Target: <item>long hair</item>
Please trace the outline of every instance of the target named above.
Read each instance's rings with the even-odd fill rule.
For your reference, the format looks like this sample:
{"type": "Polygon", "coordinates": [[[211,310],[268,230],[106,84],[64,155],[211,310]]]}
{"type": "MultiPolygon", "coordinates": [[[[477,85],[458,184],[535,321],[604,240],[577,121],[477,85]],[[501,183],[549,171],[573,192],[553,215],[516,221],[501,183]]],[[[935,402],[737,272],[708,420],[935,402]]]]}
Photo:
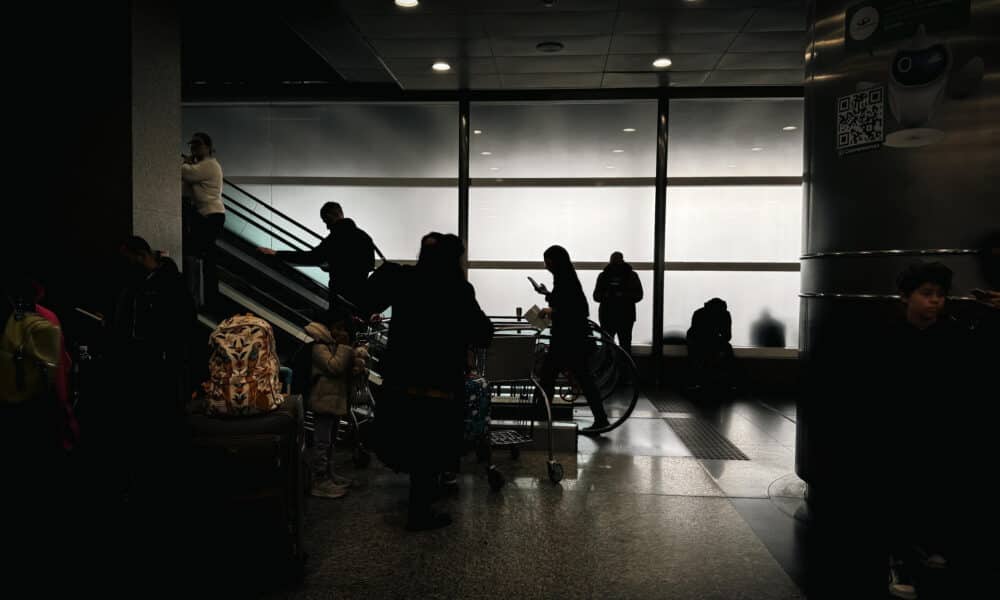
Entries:
{"type": "Polygon", "coordinates": [[[563,247],[558,245],[554,245],[546,249],[543,256],[546,259],[553,274],[554,284],[554,288],[563,287],[574,287],[582,289],[577,273],[573,265],[567,250],[563,247]]]}

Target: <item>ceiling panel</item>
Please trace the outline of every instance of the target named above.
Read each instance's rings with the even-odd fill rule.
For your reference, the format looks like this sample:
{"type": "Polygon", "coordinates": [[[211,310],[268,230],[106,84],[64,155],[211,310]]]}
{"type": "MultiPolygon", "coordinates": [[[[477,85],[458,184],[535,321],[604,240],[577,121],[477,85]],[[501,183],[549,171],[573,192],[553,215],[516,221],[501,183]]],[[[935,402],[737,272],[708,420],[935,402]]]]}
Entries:
{"type": "Polygon", "coordinates": [[[765,69],[804,69],[804,55],[800,52],[785,53],[781,52],[773,52],[771,53],[727,53],[722,59],[717,68],[727,70],[735,69],[739,70],[754,69],[758,70],[765,69]]]}
{"type": "Polygon", "coordinates": [[[382,58],[402,58],[418,56],[462,56],[485,57],[492,56],[490,42],[487,38],[473,39],[450,38],[434,39],[382,39],[370,39],[372,45],[382,58]]]}
{"type": "Polygon", "coordinates": [[[745,70],[713,71],[706,80],[706,85],[721,86],[766,85],[803,85],[804,71],[800,70],[745,70]]]}
{"type": "Polygon", "coordinates": [[[539,57],[496,57],[497,68],[502,74],[515,73],[598,73],[604,71],[605,56],[543,56],[539,57]]]}
{"type": "Polygon", "coordinates": [[[556,41],[562,43],[565,47],[557,54],[562,55],[591,55],[606,54],[610,45],[611,35],[603,36],[556,36],[551,40],[543,39],[539,37],[519,38],[492,38],[490,42],[494,54],[498,56],[538,56],[543,54],[536,49],[537,44],[542,41],[556,41]]]}
{"type": "Polygon", "coordinates": [[[667,11],[624,11],[620,13],[615,33],[628,34],[662,34],[685,33],[739,32],[754,14],[754,9],[682,9],[667,11]]]}
{"type": "Polygon", "coordinates": [[[394,81],[391,75],[383,69],[351,69],[338,69],[338,73],[345,79],[349,81],[372,83],[389,83],[394,81]]]}
{"type": "Polygon", "coordinates": [[[800,7],[805,6],[805,0],[620,0],[620,10],[681,8],[694,9],[741,9],[765,7],[800,7]]]}
{"type": "Polygon", "coordinates": [[[628,35],[616,34],[613,38],[610,51],[615,54],[645,53],[650,54],[669,52],[689,52],[693,53],[702,52],[723,52],[730,46],[737,34],[733,33],[709,33],[705,34],[678,34],[669,36],[649,35],[628,35]]]}
{"type": "Polygon", "coordinates": [[[730,52],[803,52],[806,46],[807,36],[805,32],[755,32],[739,34],[730,48],[730,52]]]}
{"type": "Polygon", "coordinates": [[[576,89],[581,88],[596,89],[601,87],[602,73],[574,73],[569,74],[519,74],[513,75],[503,74],[502,79],[504,89],[536,89],[540,88],[561,89],[576,89]]]}
{"type": "Polygon", "coordinates": [[[708,75],[709,71],[692,72],[660,73],[605,73],[602,84],[603,88],[628,88],[691,85],[701,85],[708,75]]]}
{"type": "Polygon", "coordinates": [[[504,13],[483,17],[486,29],[491,37],[516,37],[539,36],[546,38],[561,35],[609,35],[613,34],[616,12],[567,12],[565,13],[539,14],[521,13],[504,13]]]}
{"type": "Polygon", "coordinates": [[[498,75],[472,75],[465,77],[449,74],[431,74],[427,75],[411,74],[402,74],[397,77],[404,90],[446,90],[469,89],[501,89],[501,82],[498,75]]]}
{"type": "Polygon", "coordinates": [[[393,74],[398,75],[405,73],[416,74],[440,75],[432,71],[431,66],[437,60],[443,60],[449,63],[452,67],[451,71],[457,73],[468,73],[483,74],[496,73],[496,66],[493,58],[482,58],[470,57],[466,58],[448,57],[429,57],[425,58],[394,58],[385,60],[386,65],[393,74]]]}
{"type": "MultiPolygon", "coordinates": [[[[648,71],[655,72],[658,70],[651,64],[660,55],[652,54],[633,54],[621,55],[613,54],[608,57],[606,70],[613,71],[648,71]]],[[[669,69],[661,72],[686,71],[705,71],[714,69],[722,54],[706,54],[677,54],[670,57],[673,63],[669,69]]]]}
{"type": "Polygon", "coordinates": [[[388,15],[373,15],[359,14],[354,16],[354,20],[363,34],[368,38],[394,38],[398,39],[417,38],[485,38],[482,18],[475,15],[438,14],[388,15]]]}
{"type": "Polygon", "coordinates": [[[751,20],[747,25],[746,32],[801,31],[806,31],[806,10],[801,8],[758,9],[751,20]]]}

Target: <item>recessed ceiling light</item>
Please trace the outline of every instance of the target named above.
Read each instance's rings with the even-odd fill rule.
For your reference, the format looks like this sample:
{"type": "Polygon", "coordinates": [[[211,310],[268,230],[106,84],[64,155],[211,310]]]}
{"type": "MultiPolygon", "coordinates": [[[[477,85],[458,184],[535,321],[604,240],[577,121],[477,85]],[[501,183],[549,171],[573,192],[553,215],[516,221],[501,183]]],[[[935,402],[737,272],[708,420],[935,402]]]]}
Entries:
{"type": "Polygon", "coordinates": [[[635,128],[627,127],[622,130],[623,132],[630,133],[634,132],[637,130],[635,128]]]}
{"type": "Polygon", "coordinates": [[[444,62],[435,62],[432,66],[433,71],[444,72],[448,71],[452,68],[448,63],[444,62]]]}
{"type": "Polygon", "coordinates": [[[482,151],[480,154],[484,156],[488,156],[492,155],[492,152],[488,151],[482,151]]]}
{"type": "Polygon", "coordinates": [[[482,134],[483,132],[482,130],[476,129],[474,131],[473,129],[473,134],[478,135],[482,134]]]}
{"type": "Polygon", "coordinates": [[[661,57],[653,61],[653,66],[657,68],[666,68],[672,66],[672,60],[665,57],[661,57]]]}
{"type": "Polygon", "coordinates": [[[616,169],[616,166],[612,165],[606,165],[605,168],[608,169],[616,169]]]}
{"type": "Polygon", "coordinates": [[[489,171],[498,171],[501,169],[498,167],[490,167],[489,171]]]}
{"type": "Polygon", "coordinates": [[[419,4],[419,0],[395,0],[395,4],[400,7],[406,8],[410,8],[415,7],[419,4]]]}
{"type": "Polygon", "coordinates": [[[623,149],[613,149],[612,152],[615,153],[623,153],[626,151],[623,149]]]}
{"type": "Polygon", "coordinates": [[[763,150],[765,148],[757,146],[756,146],[751,148],[751,151],[755,152],[759,152],[763,150]]]}
{"type": "Polygon", "coordinates": [[[781,129],[784,131],[793,131],[797,130],[797,127],[795,126],[786,126],[781,129]]]}
{"type": "Polygon", "coordinates": [[[728,168],[732,169],[737,167],[737,165],[733,164],[728,164],[727,167],[728,168]]]}

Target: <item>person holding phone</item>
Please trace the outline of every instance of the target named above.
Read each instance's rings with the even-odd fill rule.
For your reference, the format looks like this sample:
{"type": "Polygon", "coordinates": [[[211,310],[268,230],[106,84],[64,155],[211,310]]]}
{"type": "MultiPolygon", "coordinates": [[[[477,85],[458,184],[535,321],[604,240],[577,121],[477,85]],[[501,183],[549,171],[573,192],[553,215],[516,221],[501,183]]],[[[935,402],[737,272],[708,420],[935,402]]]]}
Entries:
{"type": "Polygon", "coordinates": [[[215,242],[222,233],[226,218],[225,206],[222,199],[223,173],[221,166],[214,155],[215,151],[211,137],[201,131],[193,134],[188,143],[191,155],[182,155],[181,173],[184,195],[188,200],[185,211],[186,229],[189,233],[185,241],[185,254],[204,259],[203,271],[205,303],[214,307],[218,300],[218,277],[215,264],[215,242]]]}
{"type": "Polygon", "coordinates": [[[550,346],[541,371],[541,386],[549,398],[553,398],[556,376],[561,371],[568,371],[581,387],[594,417],[594,423],[580,432],[591,435],[599,434],[610,425],[602,400],[602,396],[590,372],[587,362],[588,354],[594,345],[590,335],[588,303],[577,274],[567,250],[560,246],[556,245],[548,248],[544,253],[545,268],[553,274],[553,288],[550,293],[543,285],[534,284],[537,292],[544,294],[549,306],[540,312],[540,317],[552,320],[550,346]]]}

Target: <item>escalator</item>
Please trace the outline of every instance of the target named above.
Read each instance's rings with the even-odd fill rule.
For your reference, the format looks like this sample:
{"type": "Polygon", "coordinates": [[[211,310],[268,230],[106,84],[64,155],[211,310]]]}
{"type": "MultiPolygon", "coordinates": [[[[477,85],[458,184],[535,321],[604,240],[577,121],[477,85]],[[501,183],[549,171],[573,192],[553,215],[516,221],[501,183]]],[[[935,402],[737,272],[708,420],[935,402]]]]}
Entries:
{"type": "Polygon", "coordinates": [[[322,240],[321,236],[238,186],[226,180],[223,192],[223,200],[227,211],[225,229],[216,243],[216,257],[220,302],[211,310],[204,307],[199,310],[199,322],[207,328],[213,328],[222,320],[235,314],[252,313],[268,321],[273,326],[281,362],[292,362],[301,347],[312,341],[304,332],[304,326],[324,314],[328,306],[327,274],[319,267],[295,267],[259,252],[257,247],[268,247],[277,250],[309,251],[322,240]]]}

